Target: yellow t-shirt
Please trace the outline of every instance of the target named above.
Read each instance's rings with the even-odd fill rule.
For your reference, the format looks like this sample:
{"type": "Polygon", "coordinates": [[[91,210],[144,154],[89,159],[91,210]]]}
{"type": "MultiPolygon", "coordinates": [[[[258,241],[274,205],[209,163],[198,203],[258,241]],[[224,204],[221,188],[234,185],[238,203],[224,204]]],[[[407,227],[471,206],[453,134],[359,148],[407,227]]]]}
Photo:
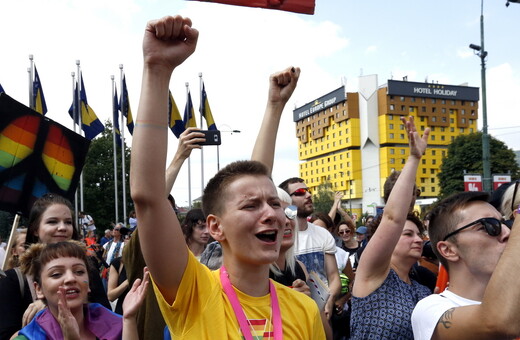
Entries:
{"type": "MultiPolygon", "coordinates": [[[[155,284],[153,283],[154,290],[162,313],[173,339],[243,339],[235,314],[222,288],[220,281],[220,270],[212,271],[197,261],[190,252],[187,266],[182,279],[173,305],[168,304],[155,284]]],[[[320,315],[316,303],[306,295],[274,282],[278,297],[282,320],[284,340],[317,340],[326,339],[320,315]]],[[[245,294],[235,289],[245,314],[251,326],[251,334],[258,339],[274,339],[269,294],[262,297],[253,297],[245,294]]]]}

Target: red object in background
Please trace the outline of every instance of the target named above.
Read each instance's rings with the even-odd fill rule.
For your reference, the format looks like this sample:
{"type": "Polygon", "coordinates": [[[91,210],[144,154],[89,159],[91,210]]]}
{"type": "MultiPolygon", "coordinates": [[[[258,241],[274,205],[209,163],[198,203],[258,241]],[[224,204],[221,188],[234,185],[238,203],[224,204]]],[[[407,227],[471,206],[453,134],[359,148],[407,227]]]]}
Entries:
{"type": "Polygon", "coordinates": [[[441,263],[440,265],[436,283],[436,290],[438,287],[438,293],[442,293],[446,288],[448,286],[449,278],[448,273],[444,266],[441,263]]]}
{"type": "Polygon", "coordinates": [[[251,7],[258,7],[263,8],[280,10],[293,12],[307,14],[314,14],[315,4],[315,0],[198,0],[196,1],[217,3],[233,5],[251,7]]]}
{"type": "Polygon", "coordinates": [[[464,186],[465,190],[463,191],[482,191],[482,176],[479,174],[466,174],[468,175],[464,175],[464,186]]]}

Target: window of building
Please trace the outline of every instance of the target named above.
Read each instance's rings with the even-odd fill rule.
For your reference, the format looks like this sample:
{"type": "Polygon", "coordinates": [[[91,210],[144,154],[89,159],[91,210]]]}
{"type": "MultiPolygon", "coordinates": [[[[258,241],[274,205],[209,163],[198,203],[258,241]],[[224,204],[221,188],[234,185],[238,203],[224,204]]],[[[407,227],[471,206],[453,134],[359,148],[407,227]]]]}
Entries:
{"type": "Polygon", "coordinates": [[[391,120],[393,120],[393,115],[388,115],[388,119],[391,120]]]}
{"type": "Polygon", "coordinates": [[[446,108],[442,108],[441,111],[444,115],[446,112],[446,108]]]}
{"type": "Polygon", "coordinates": [[[451,105],[455,105],[456,103],[456,101],[455,100],[451,100],[451,105]]]}
{"type": "Polygon", "coordinates": [[[424,106],[421,107],[421,112],[425,113],[426,111],[426,107],[424,106]]]}
{"type": "Polygon", "coordinates": [[[435,104],[436,103],[436,99],[434,98],[432,98],[431,101],[432,104],[435,104]]]}
{"type": "Polygon", "coordinates": [[[406,107],[405,105],[401,105],[401,111],[405,111],[406,107]]]}
{"type": "Polygon", "coordinates": [[[400,154],[403,155],[405,154],[405,149],[400,149],[400,154]]]}
{"type": "Polygon", "coordinates": [[[411,106],[409,108],[409,112],[411,113],[415,112],[416,108],[415,110],[415,107],[411,106]]]}
{"type": "Polygon", "coordinates": [[[400,130],[404,130],[404,124],[400,124],[399,130],[400,128],[400,130]]]}
{"type": "Polygon", "coordinates": [[[421,103],[425,103],[426,102],[425,98],[421,98],[421,103]]]}
{"type": "MultiPolygon", "coordinates": [[[[441,127],[441,132],[445,132],[445,127],[441,127]]],[[[444,117],[443,116],[443,118],[444,118],[444,117]]],[[[444,121],[445,121],[445,120],[444,119],[444,121]]]]}
{"type": "Polygon", "coordinates": [[[436,165],[436,160],[434,159],[432,159],[432,165],[436,165]]]}
{"type": "Polygon", "coordinates": [[[421,183],[425,183],[425,178],[423,177],[421,177],[421,183]]]}
{"type": "Polygon", "coordinates": [[[475,104],[476,103],[472,101],[471,103],[470,101],[470,105],[472,108],[475,104]]]}
{"type": "Polygon", "coordinates": [[[424,122],[424,117],[421,116],[420,119],[421,122],[424,122]]]}
{"type": "Polygon", "coordinates": [[[411,97],[411,102],[415,102],[416,100],[416,98],[415,97],[411,97]]]}
{"type": "Polygon", "coordinates": [[[390,104],[390,110],[393,110],[391,111],[395,110],[395,108],[394,104],[390,104]]]}
{"type": "Polygon", "coordinates": [[[404,134],[400,134],[400,139],[404,139],[404,134]]]}
{"type": "Polygon", "coordinates": [[[465,115],[465,109],[462,109],[461,112],[462,115],[465,115]]]}
{"type": "Polygon", "coordinates": [[[426,174],[426,168],[422,168],[422,173],[425,174],[426,174]]]}
{"type": "Polygon", "coordinates": [[[431,121],[434,122],[436,122],[437,118],[438,117],[433,116],[432,118],[431,116],[431,121]]]}
{"type": "Polygon", "coordinates": [[[444,99],[442,99],[441,102],[442,104],[446,104],[446,100],[444,99]]]}
{"type": "Polygon", "coordinates": [[[424,159],[421,160],[423,165],[427,164],[426,163],[426,159],[422,158],[424,159]]]}
{"type": "Polygon", "coordinates": [[[405,97],[403,96],[402,97],[401,95],[400,100],[402,103],[405,99],[405,97]]]}
{"type": "Polygon", "coordinates": [[[390,133],[389,136],[390,139],[394,139],[394,134],[392,133],[390,133]]]}
{"type": "Polygon", "coordinates": [[[392,154],[392,156],[395,152],[394,148],[390,148],[389,150],[389,154],[392,154]]]}
{"type": "Polygon", "coordinates": [[[475,116],[476,112],[475,110],[471,110],[471,115],[474,116],[475,116]]]}
{"type": "Polygon", "coordinates": [[[389,96],[390,100],[394,100],[394,96],[392,95],[389,96]]]}
{"type": "Polygon", "coordinates": [[[431,183],[435,183],[435,177],[431,177],[431,183]]]}
{"type": "Polygon", "coordinates": [[[436,150],[432,150],[432,154],[433,156],[436,155],[436,150]]]}
{"type": "Polygon", "coordinates": [[[389,129],[394,129],[394,125],[393,124],[389,124],[389,129]]]}
{"type": "Polygon", "coordinates": [[[432,113],[435,113],[437,111],[436,108],[437,107],[432,107],[432,113]]]}
{"type": "Polygon", "coordinates": [[[459,131],[460,133],[464,133],[465,129],[464,131],[464,128],[460,128],[459,131]]]}
{"type": "Polygon", "coordinates": [[[435,139],[435,135],[432,134],[431,136],[431,140],[434,141],[435,139]]]}
{"type": "Polygon", "coordinates": [[[454,132],[454,127],[450,127],[450,132],[454,132]]]}
{"type": "Polygon", "coordinates": [[[452,118],[450,118],[450,124],[453,124],[454,123],[454,119],[452,118]]]}
{"type": "Polygon", "coordinates": [[[464,106],[465,105],[465,101],[463,100],[461,100],[461,105],[464,106]]]}
{"type": "Polygon", "coordinates": [[[395,158],[390,158],[390,164],[395,164],[395,158]]]}

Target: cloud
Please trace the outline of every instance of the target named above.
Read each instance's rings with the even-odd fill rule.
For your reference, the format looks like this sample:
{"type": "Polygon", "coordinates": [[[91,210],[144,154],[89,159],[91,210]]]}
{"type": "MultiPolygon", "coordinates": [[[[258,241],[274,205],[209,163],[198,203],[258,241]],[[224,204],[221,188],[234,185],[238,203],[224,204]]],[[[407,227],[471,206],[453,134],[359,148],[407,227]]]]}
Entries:
{"type": "Polygon", "coordinates": [[[372,45],[368,47],[367,47],[365,51],[365,54],[372,54],[376,52],[377,52],[378,48],[376,45],[372,45]]]}

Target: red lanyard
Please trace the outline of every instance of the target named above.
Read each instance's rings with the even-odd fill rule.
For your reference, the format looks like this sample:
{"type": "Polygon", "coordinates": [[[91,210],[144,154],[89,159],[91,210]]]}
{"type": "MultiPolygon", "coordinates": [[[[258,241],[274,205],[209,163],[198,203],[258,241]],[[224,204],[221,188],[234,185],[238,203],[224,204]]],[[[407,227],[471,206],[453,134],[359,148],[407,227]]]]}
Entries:
{"type": "MultiPolygon", "coordinates": [[[[226,268],[223,265],[220,269],[220,278],[223,289],[229,300],[239,324],[242,334],[246,340],[253,340],[252,334],[243,309],[231,284],[229,278],[226,268]]],[[[271,280],[269,280],[269,289],[271,301],[271,306],[273,318],[273,331],[275,340],[283,340],[282,323],[280,309],[275,287],[271,280]]]]}

